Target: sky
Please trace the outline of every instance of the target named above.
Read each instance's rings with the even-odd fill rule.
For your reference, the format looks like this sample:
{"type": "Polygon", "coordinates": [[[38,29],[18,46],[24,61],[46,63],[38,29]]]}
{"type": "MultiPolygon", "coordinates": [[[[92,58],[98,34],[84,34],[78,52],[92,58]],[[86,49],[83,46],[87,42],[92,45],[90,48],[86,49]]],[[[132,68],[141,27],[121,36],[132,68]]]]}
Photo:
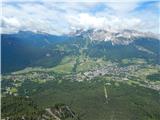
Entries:
{"type": "Polygon", "coordinates": [[[24,31],[43,32],[50,34],[54,34],[58,35],[67,34],[74,31],[78,29],[99,29],[114,30],[112,31],[127,29],[132,29],[144,32],[152,32],[158,34],[160,33],[159,28],[160,30],[160,2],[157,0],[153,1],[149,0],[103,0],[76,0],[68,2],[63,0],[3,0],[1,4],[2,11],[1,20],[1,33],[12,33],[20,31],[24,31]]]}

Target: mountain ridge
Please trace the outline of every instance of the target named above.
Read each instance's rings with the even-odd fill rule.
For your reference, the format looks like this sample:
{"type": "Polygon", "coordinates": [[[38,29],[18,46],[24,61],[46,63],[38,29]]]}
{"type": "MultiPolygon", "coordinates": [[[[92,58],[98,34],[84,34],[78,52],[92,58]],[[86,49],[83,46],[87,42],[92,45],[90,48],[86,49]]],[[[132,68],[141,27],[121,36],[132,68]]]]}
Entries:
{"type": "Polygon", "coordinates": [[[151,38],[160,40],[159,37],[160,39],[159,35],[149,32],[138,32],[140,31],[126,29],[122,30],[111,31],[103,29],[90,29],[86,30],[80,29],[79,30],[75,30],[75,31],[69,34],[72,36],[80,36],[85,38],[89,38],[92,41],[111,41],[112,43],[112,45],[119,44],[123,45],[127,45],[131,43],[137,38],[139,37],[144,38],[151,38]]]}
{"type": "MultiPolygon", "coordinates": [[[[2,46],[2,71],[12,71],[18,69],[13,69],[18,67],[20,69],[24,68],[29,65],[29,67],[39,66],[51,67],[56,65],[66,56],[70,55],[74,55],[78,56],[82,53],[90,57],[105,57],[114,60],[133,57],[138,57],[148,59],[152,59],[157,61],[160,55],[159,50],[160,43],[159,39],[146,37],[137,37],[130,39],[125,39],[122,37],[118,37],[115,39],[107,40],[103,39],[107,33],[104,33],[107,31],[99,30],[95,31],[97,33],[93,35],[94,31],[92,30],[86,31],[80,31],[81,34],[77,35],[76,34],[72,35],[67,35],[59,36],[42,33],[36,33],[29,31],[21,31],[17,33],[13,34],[2,34],[1,40],[2,46]],[[92,35],[90,39],[88,35],[92,35]],[[102,37],[102,39],[99,38],[102,37]],[[96,38],[96,40],[93,39],[96,38]]],[[[126,33],[131,32],[130,30],[126,33]]]]}

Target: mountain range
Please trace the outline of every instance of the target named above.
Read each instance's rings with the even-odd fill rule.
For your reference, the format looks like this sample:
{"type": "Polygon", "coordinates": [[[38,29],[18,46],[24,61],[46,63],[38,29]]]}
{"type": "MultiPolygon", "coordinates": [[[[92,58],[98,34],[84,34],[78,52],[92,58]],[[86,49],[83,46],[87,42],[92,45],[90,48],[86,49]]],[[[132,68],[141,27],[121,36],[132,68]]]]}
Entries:
{"type": "Polygon", "coordinates": [[[160,63],[159,59],[160,55],[159,51],[160,45],[159,35],[156,35],[152,33],[146,33],[140,32],[133,30],[109,31],[100,29],[90,29],[86,30],[80,29],[66,35],[57,36],[39,32],[35,33],[30,31],[19,31],[18,33],[10,34],[2,34],[1,40],[2,42],[2,73],[6,73],[11,72],[22,69],[28,66],[36,66],[51,67],[57,65],[65,56],[70,55],[78,55],[83,53],[87,56],[95,58],[99,57],[107,59],[110,59],[114,61],[118,61],[125,58],[141,58],[145,59],[149,62],[156,63],[160,63]]]}
{"type": "Polygon", "coordinates": [[[2,119],[8,119],[15,120],[22,119],[26,120],[30,119],[51,120],[109,120],[113,119],[122,120],[159,120],[160,116],[159,114],[160,98],[159,92],[160,88],[160,73],[159,69],[160,59],[160,41],[157,35],[150,33],[144,33],[132,30],[112,31],[92,29],[84,30],[81,29],[65,35],[58,36],[40,32],[22,31],[12,34],[2,34],[1,44],[2,43],[2,91],[2,119]]]}

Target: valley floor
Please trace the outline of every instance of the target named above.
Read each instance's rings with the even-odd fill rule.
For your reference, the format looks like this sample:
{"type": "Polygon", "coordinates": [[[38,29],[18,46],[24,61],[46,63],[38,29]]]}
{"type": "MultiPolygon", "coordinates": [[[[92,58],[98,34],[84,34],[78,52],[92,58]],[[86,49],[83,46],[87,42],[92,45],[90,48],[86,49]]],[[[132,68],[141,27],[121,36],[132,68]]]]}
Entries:
{"type": "MultiPolygon", "coordinates": [[[[76,114],[80,120],[160,120],[160,108],[157,106],[160,106],[160,86],[159,65],[152,65],[148,64],[142,59],[122,60],[121,64],[116,62],[107,61],[103,59],[92,59],[88,57],[81,56],[75,57],[70,56],[64,59],[60,64],[55,67],[51,68],[27,68],[23,70],[4,75],[2,77],[2,118],[11,117],[9,116],[15,117],[11,114],[13,107],[18,107],[14,109],[21,107],[14,103],[8,104],[11,103],[4,100],[12,96],[14,100],[15,98],[20,96],[23,98],[30,99],[38,106],[38,110],[33,109],[28,107],[28,103],[24,105],[26,110],[23,110],[19,113],[15,113],[15,115],[24,115],[27,113],[27,109],[33,111],[43,110],[47,108],[51,108],[57,104],[64,104],[70,107],[76,114]]],[[[30,116],[33,116],[31,111],[30,116]]],[[[72,118],[67,117],[67,120],[72,118]]]]}

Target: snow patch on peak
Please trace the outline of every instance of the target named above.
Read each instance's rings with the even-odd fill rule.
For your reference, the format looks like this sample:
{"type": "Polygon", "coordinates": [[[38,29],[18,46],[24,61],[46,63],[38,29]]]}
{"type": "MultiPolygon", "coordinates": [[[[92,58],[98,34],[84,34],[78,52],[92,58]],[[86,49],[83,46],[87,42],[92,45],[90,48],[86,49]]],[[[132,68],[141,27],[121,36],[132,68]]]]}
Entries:
{"type": "Polygon", "coordinates": [[[134,30],[125,29],[123,30],[115,30],[111,31],[113,30],[97,29],[90,29],[86,30],[80,29],[72,33],[73,36],[81,36],[85,38],[89,38],[92,41],[111,41],[113,45],[118,44],[127,45],[133,42],[136,38],[140,37],[153,38],[158,39],[160,38],[156,35],[152,33],[145,33],[134,30]]]}

